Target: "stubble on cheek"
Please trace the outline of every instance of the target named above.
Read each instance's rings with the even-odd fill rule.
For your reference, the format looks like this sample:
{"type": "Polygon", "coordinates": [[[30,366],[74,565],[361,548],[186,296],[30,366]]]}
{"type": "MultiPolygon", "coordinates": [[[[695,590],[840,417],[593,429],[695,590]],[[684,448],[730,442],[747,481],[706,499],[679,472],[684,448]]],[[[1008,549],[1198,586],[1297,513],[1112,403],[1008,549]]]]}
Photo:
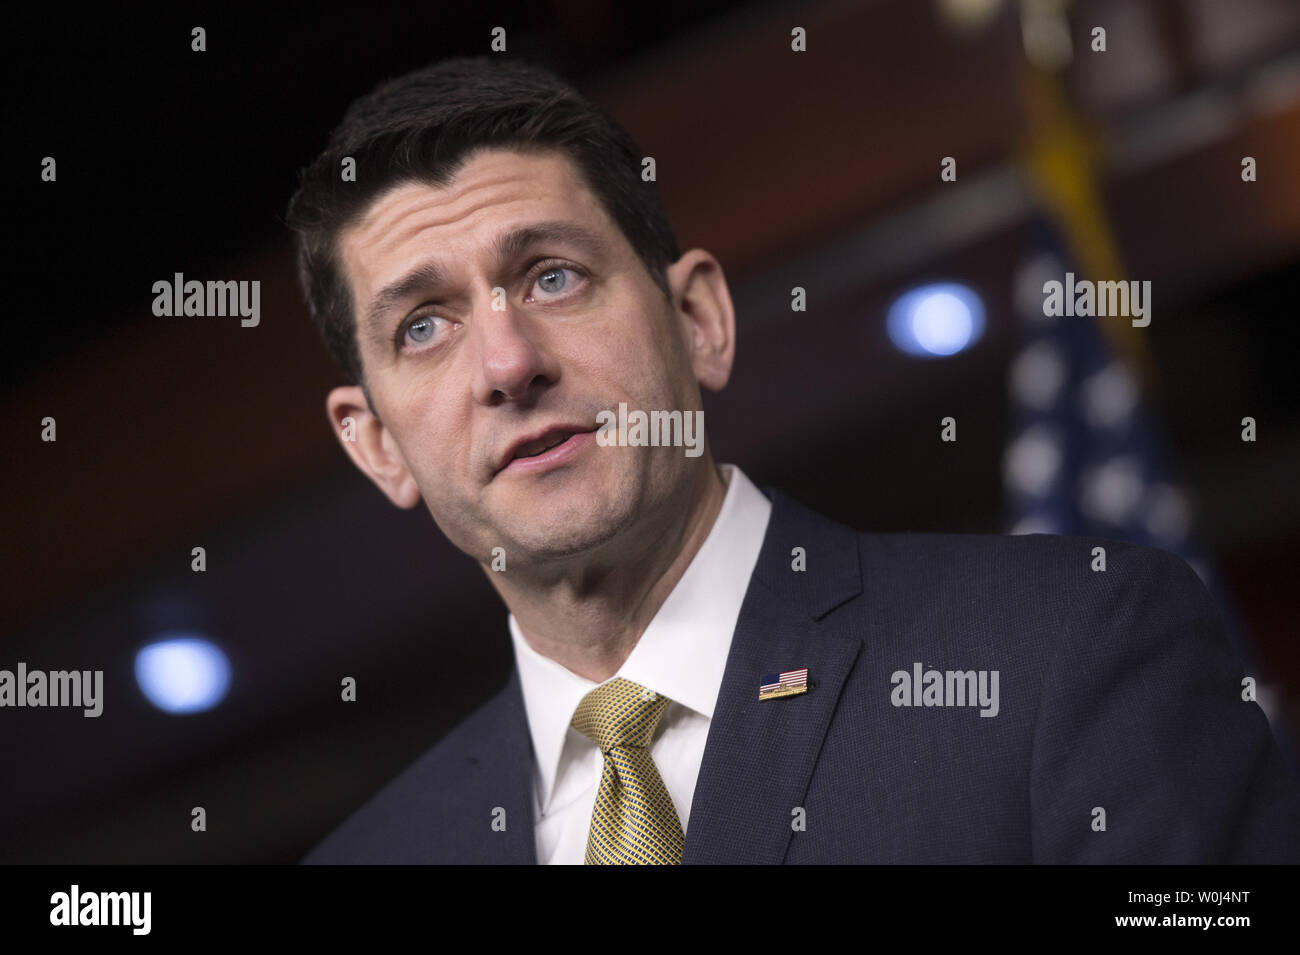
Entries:
{"type": "Polygon", "coordinates": [[[491,511],[486,516],[493,524],[502,546],[514,549],[519,560],[532,561],[569,557],[603,544],[624,528],[635,509],[634,489],[625,468],[628,462],[615,461],[612,455],[633,450],[599,446],[593,442],[584,453],[586,457],[565,474],[508,477],[495,494],[485,495],[491,511]]]}

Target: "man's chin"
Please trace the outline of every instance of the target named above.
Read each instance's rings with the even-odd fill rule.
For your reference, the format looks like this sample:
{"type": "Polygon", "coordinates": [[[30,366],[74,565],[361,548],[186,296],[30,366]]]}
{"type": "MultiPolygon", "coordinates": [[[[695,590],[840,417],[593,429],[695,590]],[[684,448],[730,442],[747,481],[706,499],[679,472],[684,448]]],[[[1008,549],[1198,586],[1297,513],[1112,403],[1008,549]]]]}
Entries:
{"type": "Polygon", "coordinates": [[[629,509],[618,507],[616,502],[607,498],[595,497],[588,493],[544,495],[538,500],[515,501],[496,515],[494,521],[507,543],[507,560],[513,557],[522,562],[565,560],[595,551],[619,535],[626,527],[632,515],[629,509]]]}
{"type": "Polygon", "coordinates": [[[513,546],[521,560],[552,561],[575,557],[598,549],[626,530],[635,521],[637,496],[629,476],[596,462],[588,461],[580,468],[567,468],[534,477],[499,474],[484,502],[492,513],[492,523],[513,546]]]}
{"type": "Polygon", "coordinates": [[[530,514],[502,527],[505,534],[513,543],[517,559],[528,562],[546,562],[569,559],[593,552],[617,536],[620,529],[618,522],[597,520],[589,511],[568,515],[557,514],[547,515],[530,514]]]}

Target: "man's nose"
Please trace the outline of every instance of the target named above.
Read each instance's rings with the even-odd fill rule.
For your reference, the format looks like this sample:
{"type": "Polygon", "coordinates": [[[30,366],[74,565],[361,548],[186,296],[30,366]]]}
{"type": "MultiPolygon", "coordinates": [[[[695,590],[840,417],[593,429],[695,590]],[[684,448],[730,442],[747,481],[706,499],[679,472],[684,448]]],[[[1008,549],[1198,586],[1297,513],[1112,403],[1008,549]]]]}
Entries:
{"type": "Polygon", "coordinates": [[[542,329],[535,318],[509,301],[503,301],[499,310],[493,308],[493,298],[489,297],[475,312],[475,320],[471,324],[471,334],[477,358],[474,386],[474,399],[485,404],[494,404],[505,400],[526,401],[545,386],[559,380],[558,365],[546,349],[542,337],[542,329]]]}

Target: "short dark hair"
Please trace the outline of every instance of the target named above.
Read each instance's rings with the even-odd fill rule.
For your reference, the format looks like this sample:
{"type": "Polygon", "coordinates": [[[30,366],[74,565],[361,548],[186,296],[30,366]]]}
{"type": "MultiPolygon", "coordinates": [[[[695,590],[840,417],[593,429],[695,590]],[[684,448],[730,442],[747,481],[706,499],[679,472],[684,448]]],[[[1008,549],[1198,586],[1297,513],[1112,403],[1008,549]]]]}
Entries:
{"type": "Polygon", "coordinates": [[[384,83],[351,104],[320,156],[301,172],[299,185],[287,208],[286,223],[295,233],[298,272],[310,313],[332,355],[351,384],[360,384],[369,399],[357,341],[353,303],[337,250],[338,234],[361,218],[374,199],[398,183],[414,181],[443,187],[478,147],[504,146],[525,151],[561,150],[571,159],[583,180],[631,245],[666,298],[670,298],[665,268],[681,254],[655,183],[641,179],[642,154],[627,131],[603,110],[547,69],[516,60],[479,56],[450,58],[384,83]],[[355,160],[356,181],[343,181],[341,171],[345,157],[355,160]]]}

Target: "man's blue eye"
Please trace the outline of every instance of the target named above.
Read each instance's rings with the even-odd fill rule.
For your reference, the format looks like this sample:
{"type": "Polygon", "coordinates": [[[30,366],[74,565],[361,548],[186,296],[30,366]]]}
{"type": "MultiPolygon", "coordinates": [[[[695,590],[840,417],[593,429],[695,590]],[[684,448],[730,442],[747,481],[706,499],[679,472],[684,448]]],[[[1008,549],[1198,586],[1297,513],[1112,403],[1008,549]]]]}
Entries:
{"type": "Polygon", "coordinates": [[[433,320],[431,317],[423,317],[414,321],[408,326],[407,335],[410,340],[416,343],[424,343],[432,339],[435,330],[433,320]]]}
{"type": "Polygon", "coordinates": [[[543,272],[539,279],[539,283],[545,291],[554,293],[562,290],[566,283],[564,273],[568,270],[560,267],[555,267],[543,272]],[[552,276],[558,276],[559,280],[558,284],[547,285],[547,279],[552,276]]]}

